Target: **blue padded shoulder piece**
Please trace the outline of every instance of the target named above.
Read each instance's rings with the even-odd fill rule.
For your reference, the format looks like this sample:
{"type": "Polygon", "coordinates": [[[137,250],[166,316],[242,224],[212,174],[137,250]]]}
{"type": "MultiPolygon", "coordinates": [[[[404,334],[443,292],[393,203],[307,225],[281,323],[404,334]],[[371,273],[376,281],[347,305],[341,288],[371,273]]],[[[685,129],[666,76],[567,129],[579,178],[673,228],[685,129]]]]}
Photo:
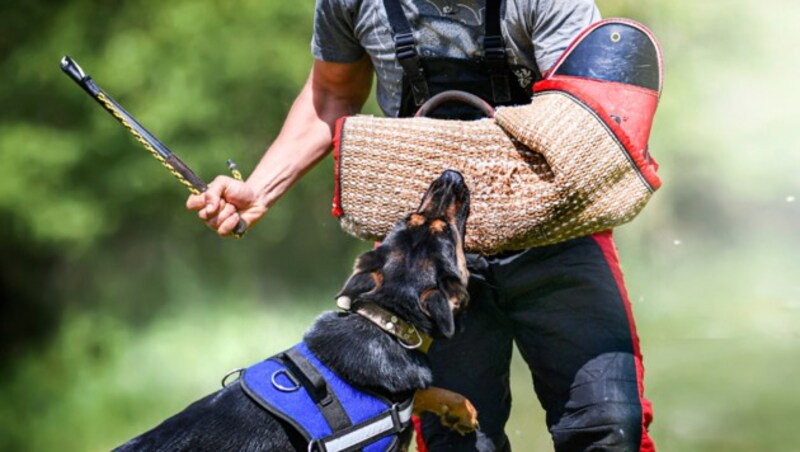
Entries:
{"type": "Polygon", "coordinates": [[[318,450],[332,451],[337,450],[343,451],[361,449],[367,452],[385,451],[394,446],[397,440],[396,433],[407,426],[411,410],[411,400],[399,407],[389,401],[351,386],[318,360],[302,341],[291,349],[252,366],[245,371],[240,380],[242,388],[254,401],[273,414],[294,426],[318,450]],[[305,375],[309,372],[294,364],[298,358],[313,366],[310,372],[317,373],[322,376],[327,394],[338,401],[346,414],[345,427],[337,429],[333,428],[321,410],[319,397],[314,398],[314,391],[305,375]]]}

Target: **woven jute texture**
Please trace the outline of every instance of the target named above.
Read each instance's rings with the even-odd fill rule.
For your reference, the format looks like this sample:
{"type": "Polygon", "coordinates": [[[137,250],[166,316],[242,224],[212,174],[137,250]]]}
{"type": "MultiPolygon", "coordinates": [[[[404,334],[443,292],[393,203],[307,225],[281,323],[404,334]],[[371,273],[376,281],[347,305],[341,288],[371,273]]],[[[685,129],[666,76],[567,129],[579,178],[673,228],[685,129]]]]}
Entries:
{"type": "Polygon", "coordinates": [[[381,118],[358,116],[346,119],[340,136],[339,161],[340,204],[344,214],[339,219],[344,230],[360,238],[379,241],[400,218],[416,209],[429,183],[448,168],[462,172],[471,191],[471,211],[465,239],[467,251],[487,254],[555,243],[618,226],[632,219],[651,197],[653,189],[645,181],[618,140],[589,108],[569,95],[553,91],[538,94],[530,105],[497,109],[495,118],[472,121],[440,120],[424,118],[381,118]]]}

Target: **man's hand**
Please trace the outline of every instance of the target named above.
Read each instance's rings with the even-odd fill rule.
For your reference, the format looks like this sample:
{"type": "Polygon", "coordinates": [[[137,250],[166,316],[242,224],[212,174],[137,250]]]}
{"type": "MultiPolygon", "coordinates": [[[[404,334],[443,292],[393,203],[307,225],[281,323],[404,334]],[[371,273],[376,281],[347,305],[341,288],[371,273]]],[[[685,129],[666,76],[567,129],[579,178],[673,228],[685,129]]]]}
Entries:
{"type": "Polygon", "coordinates": [[[251,228],[268,210],[266,206],[259,203],[254,190],[244,182],[225,176],[219,176],[208,185],[208,189],[204,193],[189,196],[186,203],[187,209],[197,212],[198,217],[221,236],[229,236],[235,228],[240,218],[251,228]]]}
{"type": "Polygon", "coordinates": [[[352,63],[334,63],[315,61],[307,82],[295,101],[278,136],[245,182],[224,176],[217,177],[208,187],[206,192],[188,197],[186,205],[189,210],[196,211],[200,219],[222,236],[230,235],[235,228],[240,218],[251,228],[284,193],[307,171],[317,162],[326,155],[331,146],[336,120],[342,116],[355,114],[361,109],[370,92],[373,73],[371,61],[365,54],[360,60],[352,63]]]}

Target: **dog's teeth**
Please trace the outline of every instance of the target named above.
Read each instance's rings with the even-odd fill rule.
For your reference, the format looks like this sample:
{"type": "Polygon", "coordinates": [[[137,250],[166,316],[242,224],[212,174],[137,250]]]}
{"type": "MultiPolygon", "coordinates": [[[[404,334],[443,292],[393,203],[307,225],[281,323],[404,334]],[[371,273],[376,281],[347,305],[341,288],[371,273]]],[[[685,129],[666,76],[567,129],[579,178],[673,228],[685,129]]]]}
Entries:
{"type": "Polygon", "coordinates": [[[344,310],[350,310],[352,305],[352,301],[349,297],[345,296],[341,296],[337,298],[336,303],[338,307],[344,310]]]}

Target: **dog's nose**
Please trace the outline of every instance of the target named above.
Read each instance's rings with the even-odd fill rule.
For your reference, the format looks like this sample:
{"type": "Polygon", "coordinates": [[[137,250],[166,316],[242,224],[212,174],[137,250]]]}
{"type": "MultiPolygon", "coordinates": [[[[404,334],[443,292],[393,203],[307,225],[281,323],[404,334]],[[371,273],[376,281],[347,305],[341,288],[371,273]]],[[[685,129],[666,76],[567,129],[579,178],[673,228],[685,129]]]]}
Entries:
{"type": "Polygon", "coordinates": [[[465,219],[468,214],[469,190],[463,177],[458,171],[452,170],[446,170],[435,180],[431,184],[423,199],[418,212],[436,216],[456,217],[465,219]]]}
{"type": "Polygon", "coordinates": [[[432,184],[438,191],[454,195],[458,199],[468,196],[468,188],[464,179],[461,173],[457,171],[448,169],[443,172],[432,184]]]}
{"type": "Polygon", "coordinates": [[[448,169],[444,171],[440,177],[441,181],[447,184],[457,184],[465,185],[464,179],[460,172],[453,170],[448,169]]]}

